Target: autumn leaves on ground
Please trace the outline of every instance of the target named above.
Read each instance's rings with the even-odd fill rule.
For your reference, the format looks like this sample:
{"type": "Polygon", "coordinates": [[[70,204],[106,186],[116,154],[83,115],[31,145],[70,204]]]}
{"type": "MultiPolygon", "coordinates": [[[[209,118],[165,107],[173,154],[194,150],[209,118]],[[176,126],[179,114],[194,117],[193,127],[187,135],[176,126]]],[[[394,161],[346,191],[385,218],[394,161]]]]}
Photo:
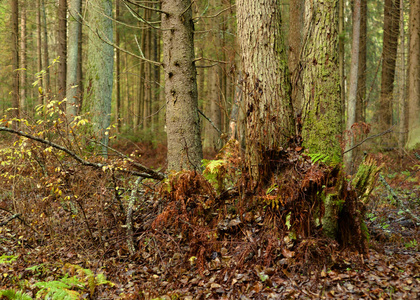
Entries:
{"type": "MultiPolygon", "coordinates": [[[[147,178],[136,187],[137,177],[127,175],[127,170],[135,171],[142,165],[164,168],[165,146],[121,140],[113,144],[117,151],[111,151],[108,160],[94,155],[95,147],[87,148],[91,140],[73,138],[70,151],[100,166],[84,165],[55,148],[30,139],[4,135],[5,142],[1,149],[0,206],[1,214],[0,245],[2,249],[0,260],[2,293],[5,299],[25,299],[54,297],[60,299],[297,299],[341,298],[346,299],[416,299],[420,293],[418,211],[420,191],[419,154],[395,151],[386,155],[366,155],[365,161],[375,161],[375,165],[383,165],[369,201],[362,203],[362,198],[352,186],[355,178],[341,176],[337,169],[324,165],[322,156],[309,154],[301,147],[291,147],[267,154],[271,176],[259,187],[251,186],[248,172],[243,167],[242,152],[237,142],[231,139],[213,160],[204,160],[204,173],[188,172],[171,173],[162,181],[147,178]],[[340,197],[346,199],[341,210],[340,220],[357,220],[357,216],[366,216],[357,224],[338,224],[342,234],[334,241],[323,234],[324,206],[317,195],[337,185],[340,179],[345,187],[340,197]]],[[[54,139],[61,144],[70,144],[66,138],[55,135],[54,139]]],[[[37,135],[45,139],[46,131],[37,135]]]]}

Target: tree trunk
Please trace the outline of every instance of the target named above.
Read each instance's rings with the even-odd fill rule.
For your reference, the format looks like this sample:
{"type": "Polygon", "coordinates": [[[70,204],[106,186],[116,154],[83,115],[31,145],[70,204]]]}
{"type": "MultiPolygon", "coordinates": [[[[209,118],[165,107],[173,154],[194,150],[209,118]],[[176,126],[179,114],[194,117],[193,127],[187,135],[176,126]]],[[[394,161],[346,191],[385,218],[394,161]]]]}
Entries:
{"type": "Polygon", "coordinates": [[[103,144],[102,149],[102,155],[107,157],[107,147],[109,139],[109,133],[113,79],[114,48],[103,40],[113,43],[112,10],[112,0],[95,0],[89,2],[87,7],[88,17],[88,22],[91,29],[89,32],[88,57],[87,76],[87,85],[90,89],[88,99],[94,127],[94,132],[98,140],[103,144]]]}
{"type": "MultiPolygon", "coordinates": [[[[83,46],[83,25],[82,27],[84,21],[82,19],[81,21],[78,42],[78,58],[77,84],[77,88],[78,104],[76,113],[79,114],[83,107],[84,86],[83,65],[83,52],[82,54],[83,46]]],[[[82,13],[83,9],[83,1],[79,0],[80,2],[80,10],[82,13]]]]}
{"type": "Polygon", "coordinates": [[[420,142],[420,18],[419,14],[420,8],[420,0],[410,0],[410,26],[409,30],[410,38],[409,53],[408,76],[408,111],[409,123],[408,140],[406,146],[409,149],[414,149],[419,146],[420,142]]]}
{"type": "MultiPolygon", "coordinates": [[[[13,76],[12,85],[12,89],[11,93],[12,97],[12,116],[19,119],[20,115],[19,104],[19,70],[18,72],[19,66],[19,42],[18,38],[19,30],[19,24],[18,19],[19,15],[18,8],[18,0],[10,0],[11,16],[11,41],[12,63],[12,72],[13,76]]],[[[13,121],[13,127],[16,128],[18,127],[18,123],[13,121]]]]}
{"type": "Polygon", "coordinates": [[[168,162],[168,170],[174,170],[178,171],[183,169],[196,170],[201,169],[202,151],[198,110],[196,72],[194,51],[193,24],[191,6],[191,0],[162,0],[162,9],[167,14],[162,14],[162,23],[163,53],[165,53],[163,65],[165,73],[166,117],[167,144],[168,148],[167,158],[168,162]]]}
{"type": "Polygon", "coordinates": [[[407,84],[406,83],[407,79],[406,76],[407,72],[406,57],[406,45],[405,41],[406,37],[405,31],[404,8],[404,1],[400,1],[400,42],[397,57],[399,57],[399,61],[398,76],[398,102],[399,106],[398,113],[398,146],[401,150],[405,147],[407,132],[407,126],[408,122],[407,113],[407,103],[406,99],[407,97],[406,88],[407,84]]]}
{"type": "Polygon", "coordinates": [[[301,45],[303,26],[303,14],[304,0],[290,0],[290,10],[289,35],[288,39],[289,49],[289,54],[288,58],[289,68],[291,76],[292,100],[295,110],[300,110],[302,105],[301,104],[301,95],[302,91],[300,82],[301,68],[300,59],[301,45]]]}
{"type": "MultiPolygon", "coordinates": [[[[36,0],[36,8],[37,38],[37,69],[38,73],[42,71],[43,67],[42,58],[42,33],[41,12],[41,5],[40,0],[36,0]]],[[[44,93],[39,94],[39,99],[38,104],[43,104],[44,100],[44,93]]],[[[43,76],[40,76],[40,87],[43,88],[44,86],[44,80],[43,76]]]]}
{"type": "MultiPolygon", "coordinates": [[[[385,0],[384,9],[383,50],[382,57],[383,57],[382,64],[381,92],[379,104],[379,109],[377,113],[379,116],[379,130],[384,131],[390,128],[393,122],[392,118],[393,100],[393,90],[395,73],[397,49],[398,47],[399,23],[400,0],[385,0]]],[[[389,138],[383,138],[382,142],[385,147],[390,145],[389,138]]]]}
{"type": "MultiPolygon", "coordinates": [[[[305,58],[303,74],[304,98],[303,123],[302,134],[304,146],[313,154],[321,155],[324,161],[332,165],[340,166],[342,161],[342,154],[340,144],[341,126],[340,73],[338,62],[338,0],[327,0],[323,1],[306,1],[305,6],[305,27],[307,39],[303,53],[305,58]]],[[[330,191],[323,197],[325,212],[322,221],[324,233],[330,237],[335,238],[338,226],[338,215],[340,199],[338,199],[339,191],[330,191]]]]}
{"type": "Polygon", "coordinates": [[[67,0],[59,0],[58,2],[57,19],[58,23],[57,38],[57,48],[58,62],[57,77],[58,83],[57,92],[57,96],[60,101],[65,97],[66,93],[66,85],[67,49],[67,0]]]}
{"type": "MultiPolygon", "coordinates": [[[[120,52],[117,48],[115,51],[116,75],[116,110],[117,132],[121,134],[122,127],[121,120],[123,113],[122,115],[121,90],[121,63],[120,52]]],[[[120,35],[119,24],[116,24],[115,29],[115,42],[118,47],[120,46],[120,35]]],[[[120,0],[116,0],[116,7],[115,18],[118,22],[120,19],[120,0]]]]}
{"type": "Polygon", "coordinates": [[[21,21],[20,28],[21,26],[20,53],[21,62],[20,65],[20,84],[19,82],[20,88],[20,114],[22,115],[26,112],[27,108],[27,104],[26,100],[27,96],[26,90],[27,80],[27,36],[26,23],[27,18],[26,9],[26,3],[22,3],[21,8],[21,21]]]}
{"type": "Polygon", "coordinates": [[[367,0],[361,0],[360,15],[360,28],[359,51],[359,56],[358,77],[357,92],[356,115],[356,123],[366,122],[366,74],[367,52],[367,0]]]}
{"type": "MultiPolygon", "coordinates": [[[[349,90],[347,106],[347,131],[350,135],[349,148],[353,148],[355,138],[353,128],[354,123],[356,123],[357,94],[358,86],[358,75],[359,63],[360,43],[361,7],[361,0],[354,0],[353,19],[352,49],[351,54],[351,62],[349,90]]],[[[354,170],[353,161],[353,151],[348,151],[345,162],[347,173],[352,174],[354,170]]]]}
{"type": "Polygon", "coordinates": [[[66,95],[67,100],[66,105],[66,114],[70,123],[77,114],[77,107],[79,103],[77,102],[78,90],[77,86],[78,84],[78,59],[79,41],[80,23],[81,19],[80,15],[81,13],[80,0],[70,0],[69,7],[68,41],[67,55],[66,82],[67,82],[66,95]]]}
{"type": "Polygon", "coordinates": [[[341,134],[341,105],[340,76],[338,62],[338,0],[328,0],[321,2],[306,2],[305,26],[308,38],[304,51],[305,64],[303,74],[304,95],[303,128],[302,134],[305,147],[312,153],[318,153],[328,156],[330,162],[335,163],[340,163],[342,159],[339,137],[341,134]]]}
{"type": "Polygon", "coordinates": [[[280,3],[278,0],[239,0],[237,4],[238,38],[241,52],[242,66],[244,77],[244,100],[246,104],[247,126],[246,141],[246,161],[248,169],[254,182],[253,185],[257,184],[267,176],[272,162],[266,157],[267,153],[279,150],[295,132],[294,124],[293,111],[290,95],[291,90],[289,73],[283,35],[281,28],[280,3]]]}
{"type": "Polygon", "coordinates": [[[43,35],[44,39],[43,50],[44,48],[43,57],[43,66],[45,70],[44,82],[43,93],[46,98],[48,102],[48,98],[51,91],[50,77],[49,58],[49,47],[48,43],[47,24],[46,14],[45,1],[41,0],[41,14],[43,26],[43,35]]]}

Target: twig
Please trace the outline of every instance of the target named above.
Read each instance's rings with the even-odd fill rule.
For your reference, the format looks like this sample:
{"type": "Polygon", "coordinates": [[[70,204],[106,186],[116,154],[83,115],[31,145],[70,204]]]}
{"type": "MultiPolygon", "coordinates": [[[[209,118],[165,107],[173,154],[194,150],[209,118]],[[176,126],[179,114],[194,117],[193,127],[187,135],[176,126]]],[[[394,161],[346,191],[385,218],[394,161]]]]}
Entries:
{"type": "Polygon", "coordinates": [[[346,150],[342,153],[344,154],[352,150],[361,145],[368,140],[371,139],[378,137],[391,132],[394,130],[392,129],[396,126],[394,126],[385,131],[377,134],[375,135],[370,136],[366,138],[354,146],[349,149],[346,150]]]}
{"type": "MultiPolygon", "coordinates": [[[[62,151],[70,156],[83,165],[93,167],[97,169],[102,169],[105,167],[112,167],[107,164],[95,163],[85,160],[73,152],[62,146],[44,139],[39,138],[21,131],[16,130],[5,127],[0,127],[0,132],[4,131],[16,134],[47,145],[62,151]]],[[[165,177],[161,174],[158,174],[153,170],[147,168],[143,166],[144,167],[143,172],[147,173],[141,173],[134,171],[129,170],[120,168],[116,168],[116,170],[129,174],[146,178],[151,178],[161,180],[165,177]]]]}
{"type": "Polygon", "coordinates": [[[18,217],[22,214],[18,213],[16,214],[15,214],[11,216],[6,220],[0,223],[0,226],[3,226],[7,224],[11,221],[16,218],[20,218],[18,217]]]}
{"type": "Polygon", "coordinates": [[[211,119],[206,116],[199,108],[198,111],[206,120],[210,122],[210,123],[217,132],[221,135],[224,133],[213,123],[211,119]]]}
{"type": "Polygon", "coordinates": [[[153,8],[146,6],[136,3],[133,2],[129,0],[123,0],[123,2],[127,2],[138,7],[153,11],[165,14],[165,15],[169,15],[169,13],[162,10],[156,9],[158,8],[153,8]]]}

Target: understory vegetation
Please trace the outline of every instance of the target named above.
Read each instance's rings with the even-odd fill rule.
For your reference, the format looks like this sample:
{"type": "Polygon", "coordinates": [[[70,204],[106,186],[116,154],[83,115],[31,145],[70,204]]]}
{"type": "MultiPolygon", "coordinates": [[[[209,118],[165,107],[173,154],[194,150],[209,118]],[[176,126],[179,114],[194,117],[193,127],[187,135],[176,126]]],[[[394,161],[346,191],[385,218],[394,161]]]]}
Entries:
{"type": "Polygon", "coordinates": [[[90,125],[89,117],[80,117],[70,125],[62,118],[59,102],[52,102],[46,106],[39,106],[37,121],[1,119],[3,144],[0,150],[0,209],[1,213],[0,244],[3,254],[0,258],[2,297],[8,299],[236,299],[308,298],[415,298],[420,293],[418,212],[420,191],[420,160],[416,153],[367,154],[354,177],[343,175],[339,168],[328,166],[322,153],[311,154],[298,145],[265,153],[265,174],[270,174],[262,185],[254,187],[244,166],[241,147],[237,141],[231,139],[214,158],[203,161],[203,174],[193,171],[172,172],[165,176],[158,170],[152,170],[143,164],[162,166],[166,147],[138,143],[115,141],[106,159],[96,154],[98,147],[87,133],[90,125]],[[322,227],[326,214],[321,194],[336,188],[340,201],[337,239],[330,239],[323,234],[322,227]],[[9,129],[15,122],[19,124],[19,131],[9,129]]]}

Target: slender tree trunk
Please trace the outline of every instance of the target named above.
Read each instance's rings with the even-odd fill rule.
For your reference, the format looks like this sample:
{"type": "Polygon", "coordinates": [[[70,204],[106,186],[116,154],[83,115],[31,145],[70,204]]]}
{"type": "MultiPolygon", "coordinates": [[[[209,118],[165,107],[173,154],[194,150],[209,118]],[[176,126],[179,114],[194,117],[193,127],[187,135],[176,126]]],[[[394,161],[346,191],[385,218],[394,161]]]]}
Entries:
{"type": "Polygon", "coordinates": [[[361,0],[360,15],[360,30],[359,53],[358,81],[357,87],[358,91],[357,93],[356,114],[356,123],[366,122],[366,74],[367,52],[367,0],[361,0]]]}
{"type": "Polygon", "coordinates": [[[276,150],[285,145],[289,138],[295,133],[293,111],[290,95],[291,87],[283,34],[281,27],[280,2],[276,0],[238,0],[237,5],[238,36],[244,73],[244,100],[246,104],[247,126],[246,141],[246,163],[255,185],[269,175],[269,165],[272,163],[263,157],[268,153],[276,150]]]}
{"type": "Polygon", "coordinates": [[[43,65],[45,69],[44,83],[45,85],[43,88],[43,92],[45,96],[47,101],[48,101],[48,97],[51,91],[50,75],[49,62],[49,47],[48,42],[47,25],[46,10],[45,5],[45,1],[41,0],[41,14],[43,26],[43,35],[44,39],[43,50],[44,48],[43,55],[43,65]]]}
{"type": "MultiPolygon", "coordinates": [[[[14,109],[12,112],[12,117],[18,118],[20,117],[19,100],[19,70],[18,72],[19,66],[19,39],[18,41],[19,33],[19,24],[18,20],[19,16],[18,5],[18,0],[10,0],[11,16],[10,22],[11,28],[11,41],[12,63],[12,72],[13,76],[12,85],[12,93],[11,91],[12,99],[12,108],[14,109]]],[[[13,121],[13,127],[18,128],[18,123],[13,121]]]]}
{"type": "Polygon", "coordinates": [[[59,0],[58,3],[57,18],[58,22],[57,39],[57,54],[59,58],[58,68],[57,73],[57,78],[58,82],[57,93],[58,99],[61,100],[65,97],[66,93],[66,85],[67,49],[67,0],[59,0]]]}
{"type": "Polygon", "coordinates": [[[87,8],[89,25],[92,30],[89,30],[87,81],[90,91],[88,96],[89,100],[90,111],[93,117],[94,131],[98,141],[102,142],[102,155],[107,157],[111,108],[111,103],[113,84],[113,74],[114,50],[112,46],[102,40],[108,41],[109,43],[113,43],[112,11],[112,0],[91,0],[88,4],[87,8]],[[101,35],[101,39],[97,36],[101,35]]]}
{"type": "Polygon", "coordinates": [[[22,3],[21,8],[21,22],[20,26],[21,30],[20,49],[20,56],[21,60],[20,67],[21,71],[20,72],[20,112],[22,116],[27,110],[27,92],[26,88],[27,82],[27,67],[28,69],[27,60],[27,32],[26,27],[27,20],[26,7],[26,3],[22,3]]]}
{"type": "MultiPolygon", "coordinates": [[[[77,57],[78,62],[77,64],[78,68],[77,73],[77,92],[78,102],[77,109],[76,113],[79,114],[83,107],[84,86],[83,65],[83,52],[82,54],[83,46],[83,25],[83,20],[81,20],[79,32],[78,43],[78,59],[77,57]]],[[[80,2],[80,10],[82,13],[83,9],[83,1],[79,0],[80,2]]]]}
{"type": "Polygon", "coordinates": [[[409,149],[414,149],[419,146],[420,142],[420,18],[419,14],[420,8],[420,0],[410,0],[410,25],[409,31],[410,35],[409,52],[408,77],[408,114],[409,122],[408,127],[409,129],[408,134],[408,138],[406,146],[409,149]]]}
{"type": "Polygon", "coordinates": [[[66,96],[67,100],[66,105],[66,114],[70,123],[78,113],[77,108],[78,104],[79,104],[77,100],[78,96],[78,73],[79,65],[78,67],[79,47],[79,37],[81,17],[80,16],[81,13],[80,0],[69,0],[69,16],[68,33],[67,56],[66,81],[67,85],[66,92],[66,96]]]}
{"type": "Polygon", "coordinates": [[[406,86],[406,76],[407,72],[406,63],[406,53],[405,55],[406,47],[405,39],[406,37],[405,30],[404,9],[404,1],[400,1],[400,42],[397,56],[399,57],[398,80],[398,96],[399,108],[398,125],[399,123],[398,144],[399,148],[402,149],[405,147],[406,140],[408,119],[407,116],[407,104],[406,97],[407,99],[406,86]]]}
{"type": "MultiPolygon", "coordinates": [[[[400,0],[385,0],[384,10],[383,49],[381,88],[381,92],[379,104],[380,105],[378,113],[379,117],[379,129],[382,131],[389,129],[393,123],[392,117],[393,105],[393,91],[396,63],[396,59],[398,44],[400,0]]],[[[382,139],[383,146],[389,146],[389,137],[382,139]]]]}
{"type": "MultiPolygon", "coordinates": [[[[121,83],[121,63],[120,52],[117,48],[115,51],[116,57],[115,55],[116,71],[116,109],[117,129],[118,133],[120,133],[122,128],[121,120],[123,113],[122,114],[121,83]]],[[[115,42],[117,46],[120,46],[120,33],[119,26],[120,25],[116,24],[115,29],[115,42]]],[[[116,0],[116,10],[115,14],[116,14],[115,18],[118,22],[120,19],[120,0],[116,0]]]]}
{"type": "MultiPolygon", "coordinates": [[[[340,95],[342,110],[341,115],[343,119],[345,114],[344,114],[346,106],[345,103],[346,96],[345,75],[345,53],[344,42],[345,44],[344,37],[345,34],[344,29],[344,12],[345,0],[338,0],[339,4],[339,18],[338,22],[339,38],[338,54],[339,68],[340,84],[341,90],[340,95]]],[[[343,127],[346,123],[342,121],[343,127]]]]}
{"type": "MultiPolygon", "coordinates": [[[[361,6],[361,0],[354,0],[353,19],[352,49],[351,54],[351,61],[350,78],[348,99],[347,106],[347,131],[350,135],[349,137],[350,141],[349,144],[349,148],[353,148],[355,139],[354,135],[353,126],[356,122],[357,93],[358,87],[358,77],[360,45],[360,28],[361,12],[360,14],[361,6]]],[[[352,174],[354,170],[353,161],[353,151],[348,151],[345,162],[347,173],[352,174]]]]}
{"type": "MultiPolygon", "coordinates": [[[[40,0],[36,0],[36,8],[37,38],[37,72],[41,72],[43,68],[42,59],[42,33],[41,12],[41,7],[40,0]]],[[[39,99],[38,104],[43,104],[44,100],[44,93],[39,94],[39,99]]],[[[39,83],[41,88],[45,87],[44,86],[44,80],[43,76],[40,77],[40,81],[39,83]]]]}
{"type": "Polygon", "coordinates": [[[202,151],[198,110],[196,73],[194,49],[193,26],[191,4],[191,0],[162,0],[162,10],[168,13],[162,15],[162,24],[163,52],[165,53],[163,65],[165,72],[166,118],[167,143],[168,149],[167,157],[169,170],[180,170],[184,169],[197,170],[201,169],[202,151]]]}

